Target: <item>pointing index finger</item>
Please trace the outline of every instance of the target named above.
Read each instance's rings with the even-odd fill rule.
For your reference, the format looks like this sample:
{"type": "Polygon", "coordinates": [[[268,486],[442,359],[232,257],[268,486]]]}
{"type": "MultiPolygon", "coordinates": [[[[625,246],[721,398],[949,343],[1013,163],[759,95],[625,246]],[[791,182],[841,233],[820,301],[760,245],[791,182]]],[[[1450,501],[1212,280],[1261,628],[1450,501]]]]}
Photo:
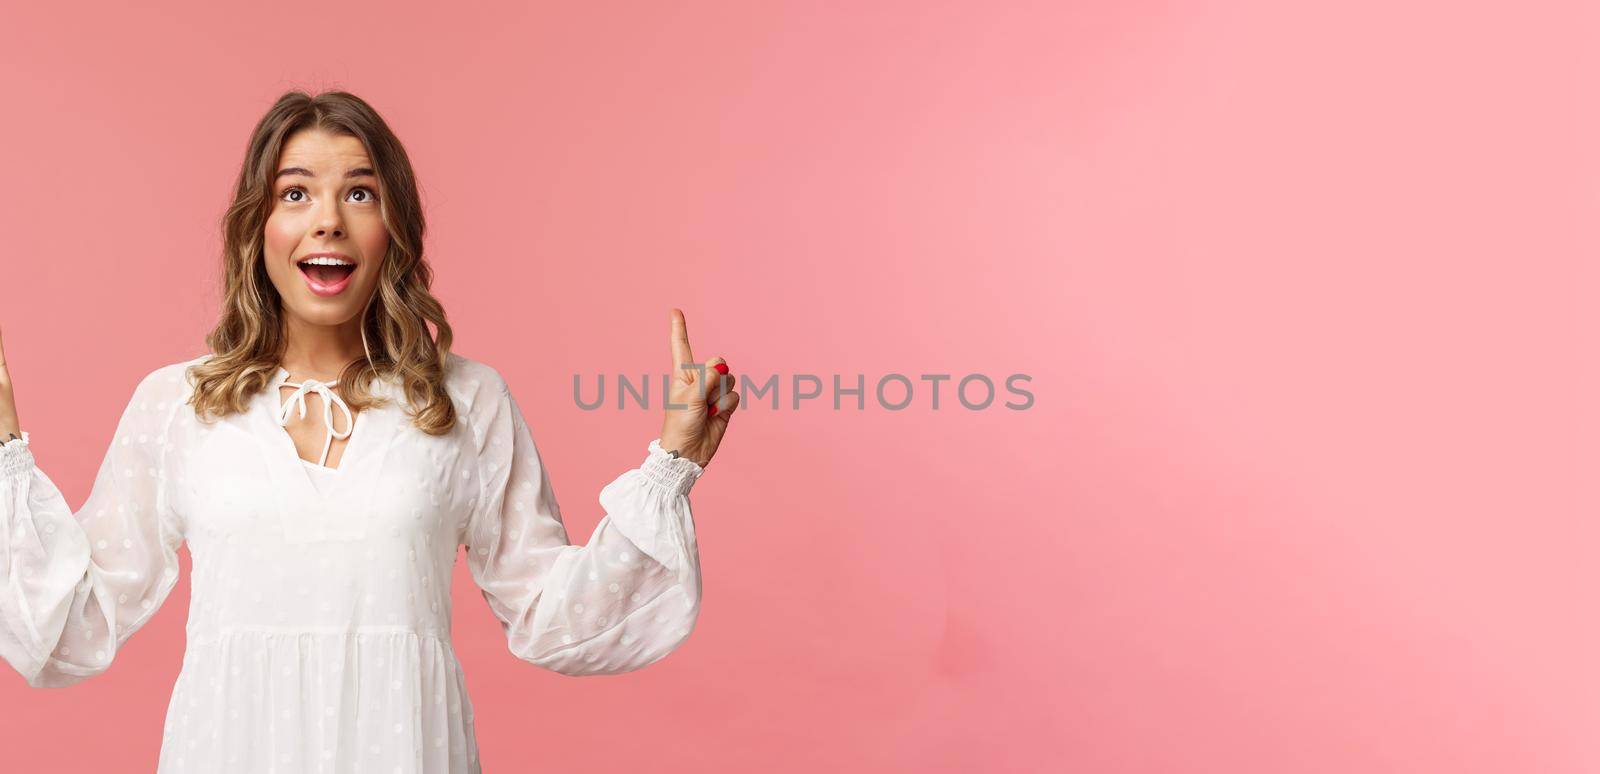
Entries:
{"type": "Polygon", "coordinates": [[[671,349],[674,360],[674,372],[695,363],[686,330],[686,324],[683,314],[680,309],[674,307],[671,311],[671,349]]]}

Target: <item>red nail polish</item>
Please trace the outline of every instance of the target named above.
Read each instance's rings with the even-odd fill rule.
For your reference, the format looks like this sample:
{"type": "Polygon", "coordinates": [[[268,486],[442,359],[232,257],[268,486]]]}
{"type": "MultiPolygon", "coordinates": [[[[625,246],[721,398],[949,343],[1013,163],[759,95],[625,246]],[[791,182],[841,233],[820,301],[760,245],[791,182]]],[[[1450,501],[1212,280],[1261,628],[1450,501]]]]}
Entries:
{"type": "Polygon", "coordinates": [[[727,374],[729,371],[727,364],[719,362],[713,366],[719,373],[723,374],[727,374]]]}
{"type": "Polygon", "coordinates": [[[709,405],[709,416],[715,416],[718,410],[715,405],[709,405]]]}

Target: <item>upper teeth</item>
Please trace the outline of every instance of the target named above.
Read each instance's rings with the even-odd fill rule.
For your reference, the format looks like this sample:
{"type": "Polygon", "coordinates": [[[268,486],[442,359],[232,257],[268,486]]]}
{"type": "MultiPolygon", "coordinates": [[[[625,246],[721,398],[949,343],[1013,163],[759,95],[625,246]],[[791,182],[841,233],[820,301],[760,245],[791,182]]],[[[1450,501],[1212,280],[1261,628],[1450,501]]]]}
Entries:
{"type": "Polygon", "coordinates": [[[336,258],[324,256],[319,256],[307,259],[303,263],[318,265],[325,265],[340,266],[353,265],[352,262],[336,258]]]}

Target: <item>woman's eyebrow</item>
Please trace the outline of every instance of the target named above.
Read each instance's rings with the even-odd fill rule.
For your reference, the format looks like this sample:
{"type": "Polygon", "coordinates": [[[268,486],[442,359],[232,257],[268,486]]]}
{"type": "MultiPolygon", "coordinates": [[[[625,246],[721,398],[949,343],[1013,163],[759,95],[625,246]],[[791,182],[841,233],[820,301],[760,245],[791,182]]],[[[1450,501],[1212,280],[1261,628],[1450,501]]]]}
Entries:
{"type": "MultiPolygon", "coordinates": [[[[309,177],[316,177],[312,171],[302,167],[289,167],[280,170],[275,174],[275,179],[291,175],[297,175],[309,177]]],[[[348,170],[344,178],[370,177],[374,177],[375,173],[371,168],[365,167],[359,167],[348,170]]]]}

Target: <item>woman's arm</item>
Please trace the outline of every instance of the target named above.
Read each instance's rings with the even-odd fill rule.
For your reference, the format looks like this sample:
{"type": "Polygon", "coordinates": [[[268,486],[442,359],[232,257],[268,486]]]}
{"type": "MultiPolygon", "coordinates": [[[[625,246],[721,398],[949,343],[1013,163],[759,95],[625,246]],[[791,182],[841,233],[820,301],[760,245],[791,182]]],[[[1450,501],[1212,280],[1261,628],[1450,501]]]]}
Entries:
{"type": "Polygon", "coordinates": [[[611,674],[638,669],[664,657],[688,637],[697,619],[701,596],[699,558],[688,494],[719,446],[740,396],[709,376],[728,373],[721,358],[695,365],[681,311],[672,309],[670,339],[674,371],[661,437],[648,443],[645,460],[601,489],[600,502],[606,512],[586,546],[569,543],[551,484],[524,418],[498,372],[479,382],[471,414],[482,490],[472,504],[465,536],[471,573],[506,632],[511,652],[529,662],[569,675],[611,674]]]}
{"type": "Polygon", "coordinates": [[[688,492],[703,469],[691,460],[670,458],[653,440],[643,465],[624,473],[601,491],[600,500],[606,514],[585,546],[569,543],[550,481],[519,407],[503,385],[487,386],[489,409],[473,420],[480,425],[478,464],[482,487],[464,534],[470,572],[506,634],[510,651],[523,660],[566,675],[612,674],[638,669],[664,657],[689,636],[698,615],[700,596],[699,564],[688,492]]]}
{"type": "Polygon", "coordinates": [[[29,432],[0,446],[0,655],[34,687],[66,687],[106,671],[120,645],[157,611],[177,581],[180,530],[166,499],[165,456],[171,419],[181,404],[183,363],[155,370],[141,381],[125,408],[83,508],[75,514],[31,454],[29,432]]]}
{"type": "Polygon", "coordinates": [[[0,336],[0,443],[21,436],[20,423],[14,397],[11,380],[6,363],[3,342],[3,336],[0,336]]]}

